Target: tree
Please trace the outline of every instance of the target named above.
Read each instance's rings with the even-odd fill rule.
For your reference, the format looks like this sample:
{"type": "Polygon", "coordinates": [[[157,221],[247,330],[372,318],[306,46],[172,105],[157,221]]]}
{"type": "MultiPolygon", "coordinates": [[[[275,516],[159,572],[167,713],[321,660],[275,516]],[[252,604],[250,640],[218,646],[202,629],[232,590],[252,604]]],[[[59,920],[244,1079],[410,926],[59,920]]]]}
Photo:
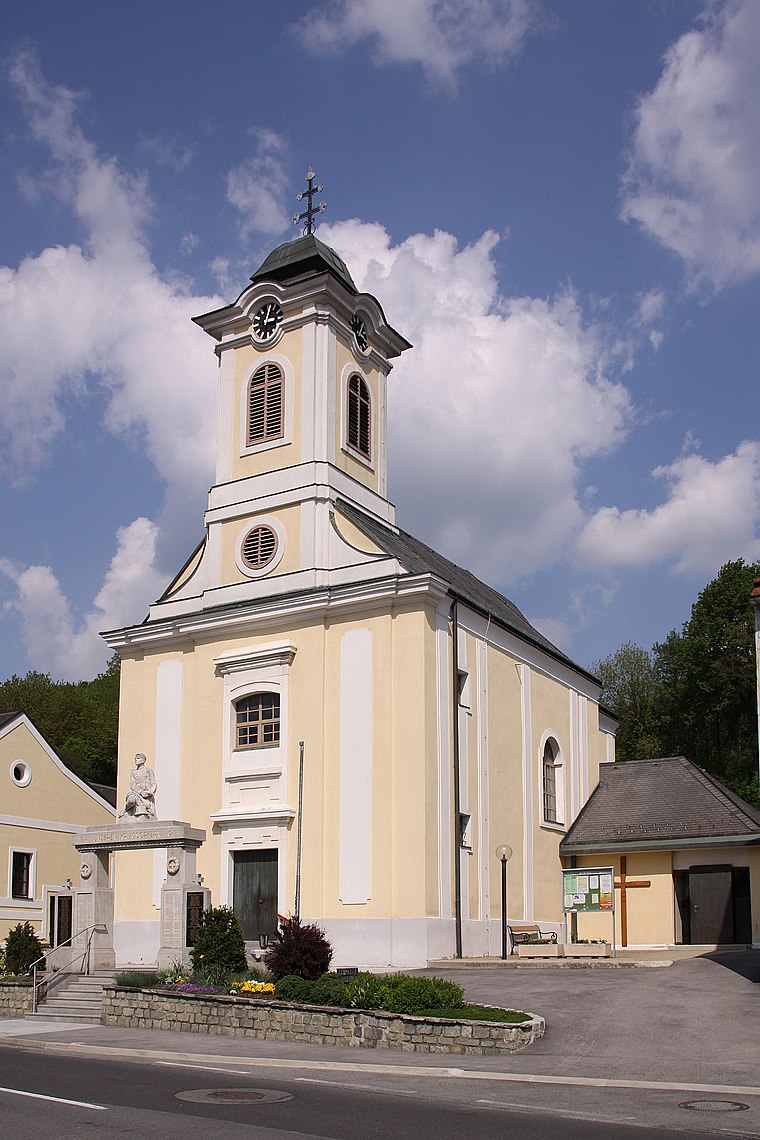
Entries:
{"type": "Polygon", "coordinates": [[[91,681],[69,682],[55,681],[47,674],[31,671],[24,678],[15,675],[0,684],[0,712],[19,711],[25,713],[67,766],[83,779],[108,784],[115,784],[118,732],[119,657],[114,653],[105,671],[91,681]]]}
{"type": "Polygon", "coordinates": [[[724,564],[716,578],[701,592],[680,632],[672,631],[663,642],[655,645],[650,654],[629,643],[593,667],[603,683],[602,699],[620,719],[618,757],[623,760],[643,756],[686,755],[749,802],[759,804],[756,675],[753,608],[749,596],[760,567],[750,566],[741,559],[724,564]]]}
{"type": "Polygon", "coordinates": [[[616,740],[616,755],[623,760],[661,755],[661,744],[657,729],[657,686],[653,654],[628,641],[615,653],[594,664],[593,669],[603,683],[602,701],[621,720],[616,740]]]}
{"type": "Polygon", "coordinates": [[[739,559],[725,564],[712,582],[701,592],[680,634],[673,631],[663,644],[655,646],[660,696],[660,733],[667,752],[685,754],[745,798],[756,799],[758,758],[756,677],[753,608],[749,598],[754,579],[760,569],[739,559]]]}

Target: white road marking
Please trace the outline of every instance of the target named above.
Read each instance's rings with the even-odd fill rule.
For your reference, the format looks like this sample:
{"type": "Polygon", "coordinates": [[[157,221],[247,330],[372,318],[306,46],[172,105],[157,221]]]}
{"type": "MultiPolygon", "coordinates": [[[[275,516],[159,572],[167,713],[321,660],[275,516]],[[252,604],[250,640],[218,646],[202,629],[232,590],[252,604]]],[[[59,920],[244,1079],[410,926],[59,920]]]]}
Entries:
{"type": "Polygon", "coordinates": [[[107,1110],[107,1106],[52,1096],[3,1087],[0,1087],[0,1093],[7,1093],[7,1094],[53,1102],[97,1110],[107,1110]]]}
{"type": "MultiPolygon", "coordinates": [[[[457,1078],[469,1080],[534,1084],[549,1084],[584,1087],[619,1088],[684,1092],[724,1093],[742,1096],[760,1097],[760,1086],[747,1086],[588,1077],[496,1072],[447,1066],[399,1065],[336,1061],[237,1056],[233,1063],[250,1068],[271,1068],[339,1072],[353,1072],[439,1079],[457,1078]]],[[[76,1048],[85,1055],[117,1056],[120,1060],[150,1060],[164,1058],[167,1051],[116,1048],[81,1044],[76,1048]]],[[[205,1062],[223,1062],[227,1060],[224,1056],[203,1054],[196,1055],[177,1053],[180,1059],[198,1064],[205,1062]]],[[[70,1050],[72,1045],[62,1045],[57,1042],[43,1042],[45,1052],[62,1052],[70,1050]]]]}
{"type": "Polygon", "coordinates": [[[218,1067],[206,1066],[199,1064],[193,1064],[178,1062],[174,1062],[158,1061],[157,1064],[169,1067],[175,1067],[189,1069],[196,1071],[219,1072],[230,1073],[238,1075],[251,1075],[247,1070],[242,1070],[218,1067]]]}

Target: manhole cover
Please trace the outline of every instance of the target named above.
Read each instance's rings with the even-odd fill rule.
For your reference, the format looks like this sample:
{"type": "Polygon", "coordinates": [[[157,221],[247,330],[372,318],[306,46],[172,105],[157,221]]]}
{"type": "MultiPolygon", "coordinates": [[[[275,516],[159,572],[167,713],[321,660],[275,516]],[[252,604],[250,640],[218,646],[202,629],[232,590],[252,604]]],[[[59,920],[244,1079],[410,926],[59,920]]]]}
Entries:
{"type": "Polygon", "coordinates": [[[239,1104],[243,1103],[254,1104],[274,1103],[280,1101],[287,1101],[293,1099],[292,1094],[278,1090],[241,1088],[217,1088],[215,1089],[199,1089],[180,1092],[174,1094],[177,1099],[199,1103],[226,1104],[239,1104]]]}
{"type": "Polygon", "coordinates": [[[741,1102],[724,1099],[699,1099],[686,1102],[681,1102],[678,1106],[684,1109],[692,1111],[707,1112],[736,1112],[749,1109],[749,1105],[741,1102]]]}

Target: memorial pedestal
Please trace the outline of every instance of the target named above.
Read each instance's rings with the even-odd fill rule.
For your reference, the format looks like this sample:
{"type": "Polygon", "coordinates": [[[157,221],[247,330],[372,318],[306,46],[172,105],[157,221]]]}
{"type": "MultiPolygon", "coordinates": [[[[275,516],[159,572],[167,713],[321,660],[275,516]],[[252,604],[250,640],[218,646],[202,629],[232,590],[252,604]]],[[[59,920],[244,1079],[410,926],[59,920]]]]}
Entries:
{"type": "Polygon", "coordinates": [[[75,894],[74,922],[77,935],[75,953],[79,954],[80,965],[89,940],[89,963],[84,966],[85,971],[114,968],[113,923],[114,907],[109,870],[109,856],[112,851],[167,848],[166,876],[161,893],[161,943],[158,955],[158,969],[168,968],[176,961],[187,961],[200,913],[210,905],[210,890],[201,886],[196,870],[196,851],[206,838],[206,832],[179,821],[131,820],[116,826],[92,827],[73,837],[73,842],[81,857],[80,884],[75,894]]]}

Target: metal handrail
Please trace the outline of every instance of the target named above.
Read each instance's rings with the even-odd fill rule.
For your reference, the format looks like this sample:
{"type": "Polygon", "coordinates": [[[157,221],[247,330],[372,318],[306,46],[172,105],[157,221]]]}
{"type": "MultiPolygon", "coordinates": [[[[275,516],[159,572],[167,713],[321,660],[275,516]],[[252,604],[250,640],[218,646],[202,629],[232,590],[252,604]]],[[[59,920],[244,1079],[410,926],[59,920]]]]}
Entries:
{"type": "MultiPolygon", "coordinates": [[[[78,958],[82,957],[83,973],[89,974],[89,957],[93,935],[99,928],[104,929],[103,924],[97,923],[84,928],[60,943],[55,947],[51,947],[51,951],[67,945],[84,934],[88,934],[87,943],[81,954],[77,954],[69,960],[68,965],[72,965],[78,958]]],[[[47,976],[37,981],[38,966],[41,962],[46,961],[48,951],[30,965],[27,970],[27,974],[32,973],[33,988],[32,1012],[36,1014],[38,1005],[38,990],[48,982],[47,976]]]]}

